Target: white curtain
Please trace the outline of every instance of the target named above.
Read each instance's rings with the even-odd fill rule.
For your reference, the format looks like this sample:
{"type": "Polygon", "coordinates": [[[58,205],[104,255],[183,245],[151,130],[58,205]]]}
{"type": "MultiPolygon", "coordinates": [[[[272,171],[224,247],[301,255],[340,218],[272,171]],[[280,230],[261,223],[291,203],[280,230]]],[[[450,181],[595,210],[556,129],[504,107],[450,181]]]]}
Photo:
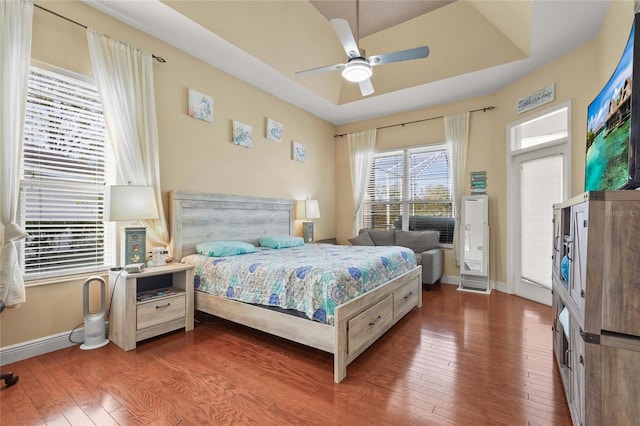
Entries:
{"type": "Polygon", "coordinates": [[[460,264],[459,230],[461,198],[463,194],[466,165],[466,157],[468,141],[469,125],[469,112],[465,112],[444,117],[446,144],[450,162],[452,181],[452,193],[454,204],[455,223],[453,239],[453,248],[456,265],[460,264]]]}
{"type": "Polygon", "coordinates": [[[102,101],[108,135],[114,150],[119,176],[125,184],[153,186],[160,219],[142,220],[143,225],[147,228],[147,237],[154,246],[167,246],[169,241],[160,188],[158,144],[153,75],[153,59],[151,54],[137,49],[88,29],[87,33],[93,73],[102,101]]]}
{"type": "Polygon", "coordinates": [[[361,225],[361,217],[360,213],[367,187],[368,178],[371,172],[375,149],[376,129],[370,129],[361,132],[353,133],[347,135],[348,141],[352,189],[354,201],[353,231],[352,235],[357,235],[361,225]]]}
{"type": "Polygon", "coordinates": [[[22,153],[23,131],[31,48],[33,4],[29,2],[12,0],[0,2],[0,298],[7,307],[15,307],[26,301],[24,283],[16,243],[26,238],[27,233],[17,225],[17,214],[19,201],[20,167],[22,153]]]}

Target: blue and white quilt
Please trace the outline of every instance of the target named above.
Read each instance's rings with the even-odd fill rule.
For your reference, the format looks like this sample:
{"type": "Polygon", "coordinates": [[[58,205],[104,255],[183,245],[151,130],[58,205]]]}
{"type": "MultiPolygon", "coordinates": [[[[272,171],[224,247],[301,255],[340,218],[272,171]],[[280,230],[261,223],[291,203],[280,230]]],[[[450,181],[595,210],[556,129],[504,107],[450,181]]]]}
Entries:
{"type": "Polygon", "coordinates": [[[416,267],[415,255],[410,249],[402,247],[343,246],[319,244],[308,244],[303,246],[281,249],[260,248],[254,253],[222,257],[208,257],[198,254],[186,256],[180,262],[195,266],[195,290],[243,302],[296,310],[303,313],[310,319],[333,326],[334,308],[407,272],[416,267]]]}

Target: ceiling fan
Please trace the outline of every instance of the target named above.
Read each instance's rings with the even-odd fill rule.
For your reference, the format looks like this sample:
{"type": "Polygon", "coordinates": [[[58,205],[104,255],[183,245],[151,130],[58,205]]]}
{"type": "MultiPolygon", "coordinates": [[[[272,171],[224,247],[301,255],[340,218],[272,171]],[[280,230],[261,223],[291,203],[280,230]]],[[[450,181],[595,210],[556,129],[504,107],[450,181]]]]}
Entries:
{"type": "Polygon", "coordinates": [[[332,71],[341,70],[342,75],[347,81],[358,82],[362,96],[367,96],[374,93],[374,89],[370,78],[373,72],[372,67],[379,65],[416,59],[426,58],[429,54],[429,48],[425,46],[399,51],[366,57],[363,49],[359,49],[347,20],[340,18],[335,18],[330,21],[333,26],[344,49],[348,57],[347,62],[333,65],[320,67],[296,72],[297,75],[310,75],[332,71]]]}

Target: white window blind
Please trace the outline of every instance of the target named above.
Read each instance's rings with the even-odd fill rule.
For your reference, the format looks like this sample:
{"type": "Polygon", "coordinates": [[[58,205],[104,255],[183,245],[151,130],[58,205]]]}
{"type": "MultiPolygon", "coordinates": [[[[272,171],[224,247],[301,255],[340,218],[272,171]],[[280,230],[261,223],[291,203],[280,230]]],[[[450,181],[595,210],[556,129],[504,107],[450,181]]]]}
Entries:
{"type": "Polygon", "coordinates": [[[454,217],[451,196],[451,174],[446,147],[442,144],[432,146],[375,154],[363,210],[363,225],[368,228],[422,230],[438,230],[440,234],[440,243],[451,244],[453,240],[454,217]]]}
{"type": "Polygon", "coordinates": [[[551,289],[551,271],[552,267],[551,246],[548,242],[553,240],[553,229],[551,225],[553,217],[553,204],[562,201],[562,178],[563,158],[561,154],[527,161],[521,162],[521,185],[520,189],[521,203],[520,227],[521,231],[521,280],[551,289]]]}
{"type": "Polygon", "coordinates": [[[366,228],[380,228],[385,229],[393,227],[393,221],[401,216],[403,193],[404,159],[404,153],[401,151],[395,151],[375,155],[369,180],[363,208],[363,226],[366,228]]]}
{"type": "Polygon", "coordinates": [[[103,193],[106,184],[111,182],[114,175],[114,162],[106,145],[106,134],[101,102],[94,84],[77,77],[32,66],[29,74],[24,134],[20,210],[21,225],[30,235],[22,245],[21,259],[26,280],[101,270],[115,262],[112,225],[103,223],[103,193]]]}

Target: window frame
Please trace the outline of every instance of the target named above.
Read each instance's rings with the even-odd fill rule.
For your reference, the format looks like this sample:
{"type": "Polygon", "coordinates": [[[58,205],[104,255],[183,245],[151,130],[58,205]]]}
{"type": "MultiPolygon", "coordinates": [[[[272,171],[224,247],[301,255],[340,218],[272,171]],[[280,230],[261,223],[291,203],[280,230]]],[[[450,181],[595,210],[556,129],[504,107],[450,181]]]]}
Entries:
{"type": "MultiPolygon", "coordinates": [[[[28,230],[27,205],[31,209],[33,205],[30,200],[36,193],[50,195],[56,200],[66,198],[64,194],[78,194],[75,202],[69,201],[68,205],[95,204],[85,208],[89,219],[79,218],[80,212],[67,213],[73,219],[67,220],[72,226],[88,222],[94,238],[89,237],[96,254],[93,261],[88,261],[88,256],[72,266],[55,268],[51,270],[39,267],[29,268],[26,253],[29,248],[29,237],[18,244],[20,268],[27,286],[58,282],[93,273],[102,273],[115,264],[115,223],[104,222],[104,190],[106,186],[115,183],[116,169],[115,160],[107,135],[106,125],[102,119],[96,137],[91,138],[97,150],[101,155],[86,154],[87,142],[76,128],[72,131],[61,131],[57,133],[58,142],[63,141],[62,147],[75,147],[75,154],[81,153],[82,160],[77,160],[78,167],[68,167],[69,163],[61,163],[60,174],[56,177],[46,159],[43,163],[42,174],[34,174],[27,171],[35,169],[33,162],[47,155],[37,153],[33,148],[35,144],[27,139],[32,136],[27,130],[40,129],[37,119],[45,116],[48,120],[46,127],[54,129],[41,139],[49,143],[52,134],[63,126],[51,127],[50,122],[63,114],[60,109],[55,109],[50,115],[34,115],[33,125],[29,124],[29,105],[25,112],[23,143],[23,152],[20,162],[20,184],[18,222],[23,229],[28,230]],[[82,169],[86,167],[93,162],[104,173],[90,178],[88,172],[82,173],[82,169]],[[70,181],[64,181],[60,175],[74,169],[81,171],[70,181]],[[76,136],[80,142],[71,141],[70,135],[76,136]],[[95,141],[101,141],[103,145],[95,145],[95,141]],[[31,148],[32,153],[26,153],[31,148]]],[[[95,116],[103,116],[102,102],[93,78],[32,59],[29,70],[29,82],[34,72],[40,78],[47,74],[69,83],[90,88],[92,101],[100,105],[99,115],[82,108],[77,117],[95,116]]],[[[66,108],[81,98],[75,97],[65,103],[63,97],[52,95],[55,105],[62,105],[66,108]]],[[[55,217],[51,222],[63,222],[65,207],[61,206],[51,215],[55,217]]],[[[36,215],[46,217],[48,205],[43,200],[34,211],[36,215]]],[[[31,96],[39,96],[40,102],[46,102],[41,93],[33,94],[30,82],[27,89],[27,104],[31,96]]],[[[85,241],[78,242],[76,234],[72,234],[74,239],[71,244],[82,245],[85,241]]],[[[89,130],[92,134],[96,129],[94,120],[89,126],[89,130]]],[[[57,223],[53,228],[59,232],[63,228],[57,223]]],[[[51,263],[54,267],[61,260],[52,260],[51,263]]],[[[90,253],[90,250],[78,249],[78,252],[90,253]]],[[[44,219],[32,221],[39,222],[40,230],[44,219]]],[[[55,230],[48,238],[55,239],[55,230]]],[[[80,127],[77,121],[71,122],[80,127]]]]}
{"type": "MultiPolygon", "coordinates": [[[[402,155],[402,166],[403,170],[401,179],[402,183],[402,190],[399,200],[379,201],[367,201],[369,191],[369,185],[373,176],[370,176],[367,181],[367,188],[361,212],[361,219],[363,224],[367,223],[366,217],[370,206],[387,206],[399,206],[400,214],[402,217],[402,230],[409,230],[411,221],[410,213],[412,205],[433,204],[441,205],[446,204],[450,205],[450,216],[444,216],[454,221],[451,225],[451,242],[440,242],[439,247],[449,248],[453,248],[453,227],[455,226],[454,201],[451,193],[452,179],[452,168],[448,158],[448,154],[445,142],[433,144],[392,149],[376,152],[373,161],[375,166],[375,160],[384,156],[402,155]],[[444,151],[449,166],[448,175],[448,188],[450,197],[443,199],[429,199],[419,200],[413,199],[410,189],[410,180],[406,177],[410,175],[410,158],[412,153],[426,152],[424,151],[444,151]]],[[[432,218],[443,217],[441,216],[426,216],[432,218]]],[[[389,223],[386,229],[390,229],[389,223]]],[[[374,171],[374,167],[372,167],[372,174],[374,171]]]]}

